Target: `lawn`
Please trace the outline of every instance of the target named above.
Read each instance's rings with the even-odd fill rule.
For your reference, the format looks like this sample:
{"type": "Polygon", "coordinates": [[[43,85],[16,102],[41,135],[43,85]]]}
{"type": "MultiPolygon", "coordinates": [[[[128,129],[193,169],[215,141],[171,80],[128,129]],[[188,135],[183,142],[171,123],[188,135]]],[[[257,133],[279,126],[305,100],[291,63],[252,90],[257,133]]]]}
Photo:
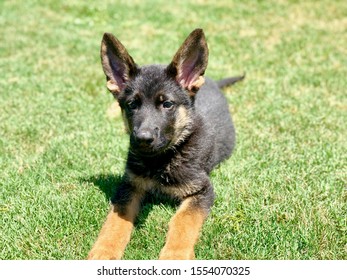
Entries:
{"type": "MultiPolygon", "coordinates": [[[[207,1],[179,1],[175,4],[165,1],[30,1],[0,1],[0,166],[0,259],[85,259],[108,212],[110,197],[124,170],[128,141],[117,106],[107,90],[99,56],[100,41],[104,32],[112,32],[122,41],[138,64],[168,63],[183,40],[196,26],[204,29],[210,49],[210,55],[207,76],[217,79],[246,72],[247,77],[245,81],[225,90],[237,131],[237,146],[232,156],[210,174],[216,193],[216,200],[196,248],[196,258],[201,259],[347,259],[347,130],[347,1],[274,1],[207,1]]],[[[153,199],[143,208],[124,259],[156,259],[164,243],[168,222],[176,209],[173,205],[153,199]]]]}

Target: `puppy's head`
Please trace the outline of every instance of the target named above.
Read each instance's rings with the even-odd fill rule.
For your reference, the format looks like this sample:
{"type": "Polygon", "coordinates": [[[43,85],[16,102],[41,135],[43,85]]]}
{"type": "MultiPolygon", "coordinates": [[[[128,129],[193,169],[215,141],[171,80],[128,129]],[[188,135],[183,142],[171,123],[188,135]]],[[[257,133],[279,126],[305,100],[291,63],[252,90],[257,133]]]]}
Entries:
{"type": "Polygon", "coordinates": [[[205,81],[203,77],[207,65],[208,57],[208,49],[203,31],[197,28],[188,36],[175,55],[171,63],[167,66],[151,65],[142,67],[138,67],[123,45],[111,34],[105,32],[101,46],[101,59],[103,68],[107,81],[107,87],[119,102],[126,127],[130,135],[130,148],[132,152],[149,156],[156,155],[179,144],[187,138],[191,131],[193,114],[194,96],[205,81]]]}

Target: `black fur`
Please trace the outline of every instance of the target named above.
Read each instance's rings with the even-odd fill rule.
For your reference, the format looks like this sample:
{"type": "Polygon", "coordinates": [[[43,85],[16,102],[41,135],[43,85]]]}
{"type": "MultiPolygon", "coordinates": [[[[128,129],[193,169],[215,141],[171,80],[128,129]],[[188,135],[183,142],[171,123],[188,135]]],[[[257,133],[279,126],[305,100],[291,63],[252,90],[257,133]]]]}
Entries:
{"type": "MultiPolygon", "coordinates": [[[[217,83],[206,77],[204,85],[193,94],[188,94],[187,90],[180,85],[175,78],[178,72],[169,67],[158,65],[150,65],[139,68],[130,56],[125,58],[113,51],[118,60],[130,61],[130,67],[126,62],[124,68],[132,69],[131,78],[125,81],[124,88],[117,93],[116,97],[119,103],[129,130],[130,138],[130,145],[124,181],[111,202],[116,203],[127,203],[136,188],[131,180],[134,175],[151,181],[152,187],[146,190],[166,193],[174,198],[182,200],[190,196],[206,196],[201,206],[208,211],[213,201],[213,191],[208,176],[212,169],[223,160],[229,157],[235,144],[235,131],[226,100],[219,88],[235,82],[244,77],[228,78],[217,83]],[[184,137],[176,143],[172,141],[175,134],[175,121],[178,116],[176,111],[181,107],[189,113],[185,118],[184,137]],[[163,108],[166,106],[173,106],[170,108],[163,108]]],[[[121,76],[121,68],[115,65],[113,66],[118,69],[116,75],[121,76]]]]}
{"type": "Polygon", "coordinates": [[[229,157],[235,145],[235,131],[226,100],[219,88],[243,79],[241,77],[224,79],[218,83],[203,77],[207,64],[208,56],[208,50],[204,35],[200,28],[191,33],[168,66],[152,65],[141,67],[137,66],[122,44],[111,34],[105,34],[102,43],[101,52],[102,64],[107,80],[107,86],[119,102],[127,129],[130,136],[130,145],[124,178],[111,202],[122,212],[126,211],[126,207],[136,195],[151,192],[162,193],[180,201],[191,198],[193,203],[189,206],[200,210],[207,214],[213,204],[214,194],[212,185],[209,179],[209,175],[213,168],[225,159],[229,157]]]}
{"type": "MultiPolygon", "coordinates": [[[[235,132],[226,100],[215,82],[207,78],[205,83],[194,97],[190,97],[175,81],[165,75],[165,66],[147,66],[139,69],[138,74],[127,86],[118,98],[120,105],[126,116],[130,131],[130,148],[127,161],[126,170],[138,176],[149,178],[157,184],[152,190],[167,193],[166,189],[171,189],[169,193],[175,198],[182,199],[188,196],[209,194],[203,206],[207,211],[212,204],[213,195],[212,186],[208,178],[209,174],[213,168],[223,160],[229,157],[235,144],[235,132]],[[162,129],[166,126],[172,128],[167,131],[168,141],[174,132],[172,127],[175,119],[175,108],[163,114],[160,107],[161,105],[158,95],[163,96],[165,100],[170,100],[174,102],[176,108],[182,106],[190,112],[189,118],[191,122],[188,129],[189,132],[183,141],[177,145],[170,146],[170,142],[165,142],[157,147],[144,146],[143,149],[136,139],[136,133],[144,122],[152,131],[154,126],[162,129]],[[174,188],[186,188],[187,189],[175,192],[174,188]],[[186,186],[193,181],[194,188],[186,186]],[[129,103],[137,108],[129,109],[129,103]],[[136,102],[135,106],[130,102],[136,102]]],[[[126,183],[123,187],[119,188],[118,192],[112,202],[117,203],[123,200],[129,187],[126,183]]],[[[125,176],[126,180],[131,185],[129,178],[125,176]]]]}

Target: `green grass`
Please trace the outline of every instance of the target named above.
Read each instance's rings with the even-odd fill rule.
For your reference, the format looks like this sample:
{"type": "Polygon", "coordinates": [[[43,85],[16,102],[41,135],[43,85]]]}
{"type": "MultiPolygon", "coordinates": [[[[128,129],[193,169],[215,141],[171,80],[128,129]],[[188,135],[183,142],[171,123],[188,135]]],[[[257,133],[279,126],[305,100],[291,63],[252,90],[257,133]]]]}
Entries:
{"type": "MultiPolygon", "coordinates": [[[[32,1],[0,1],[0,165],[0,259],[84,259],[92,245],[105,218],[112,189],[120,180],[124,167],[128,142],[119,114],[114,112],[112,95],[107,92],[99,58],[99,47],[103,32],[112,32],[124,43],[138,64],[168,63],[184,38],[197,26],[205,30],[210,49],[208,76],[217,79],[246,72],[247,80],[226,91],[238,134],[237,147],[232,157],[212,173],[211,178],[216,191],[216,201],[196,248],[198,259],[347,259],[346,125],[347,83],[347,1],[196,1],[194,5],[182,0],[173,6],[166,1],[63,1],[32,1]]],[[[168,222],[175,210],[174,206],[154,201],[146,206],[140,217],[124,257],[128,259],[156,259],[164,242],[168,222]]]]}

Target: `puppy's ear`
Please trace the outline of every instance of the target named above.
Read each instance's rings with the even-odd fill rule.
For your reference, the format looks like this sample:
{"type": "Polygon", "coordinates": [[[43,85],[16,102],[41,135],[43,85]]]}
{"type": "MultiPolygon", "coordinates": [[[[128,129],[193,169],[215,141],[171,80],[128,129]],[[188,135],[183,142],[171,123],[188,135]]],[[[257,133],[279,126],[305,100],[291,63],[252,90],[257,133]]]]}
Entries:
{"type": "Polygon", "coordinates": [[[137,67],[131,56],[130,56],[125,48],[118,39],[109,33],[105,33],[102,40],[101,45],[101,49],[100,53],[103,70],[106,76],[107,80],[107,87],[110,92],[116,97],[125,87],[126,82],[130,79],[134,77],[138,71],[137,67]]]}
{"type": "Polygon", "coordinates": [[[195,94],[204,83],[204,78],[203,76],[207,66],[208,60],[208,48],[204,34],[203,29],[195,29],[187,38],[181,46],[173,58],[172,62],[168,65],[167,72],[170,76],[174,77],[179,84],[188,91],[191,96],[195,95],[195,94]]]}

